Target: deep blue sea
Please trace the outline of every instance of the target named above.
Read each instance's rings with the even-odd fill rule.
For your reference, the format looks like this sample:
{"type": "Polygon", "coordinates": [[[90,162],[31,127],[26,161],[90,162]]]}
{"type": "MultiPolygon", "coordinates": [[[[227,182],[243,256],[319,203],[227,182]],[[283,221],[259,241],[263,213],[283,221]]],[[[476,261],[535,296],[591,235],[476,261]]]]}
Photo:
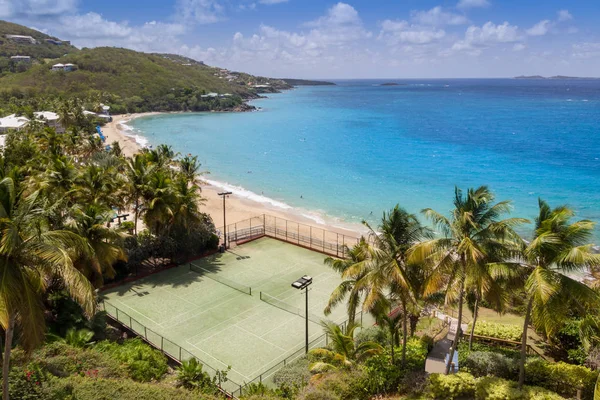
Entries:
{"type": "Polygon", "coordinates": [[[581,217],[600,222],[600,80],[554,80],[470,79],[450,80],[336,81],[337,86],[303,87],[251,102],[262,111],[247,113],[207,113],[160,115],[133,120],[130,125],[153,144],[168,143],[178,152],[198,155],[204,167],[212,172],[207,179],[237,186],[237,194],[296,208],[318,220],[325,215],[350,224],[365,219],[372,221],[397,203],[415,213],[428,206],[446,214],[451,209],[454,187],[466,188],[487,185],[496,193],[498,200],[511,199],[514,203],[513,216],[532,218],[536,215],[538,196],[555,205],[569,204],[581,217]],[[397,82],[400,86],[380,86],[385,82],[397,82]]]}

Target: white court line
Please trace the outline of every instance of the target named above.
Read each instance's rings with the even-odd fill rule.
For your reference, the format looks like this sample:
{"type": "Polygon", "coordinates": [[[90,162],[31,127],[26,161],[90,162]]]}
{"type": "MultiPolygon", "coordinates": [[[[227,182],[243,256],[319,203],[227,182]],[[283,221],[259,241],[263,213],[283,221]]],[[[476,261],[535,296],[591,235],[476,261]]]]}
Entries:
{"type": "Polygon", "coordinates": [[[158,323],[144,314],[140,312],[134,308],[124,303],[118,299],[113,299],[116,301],[122,305],[122,306],[126,307],[135,312],[139,314],[153,323],[158,326],[161,326],[158,323]]]}
{"type": "MultiPolygon", "coordinates": [[[[250,378],[239,371],[233,368],[231,365],[227,364],[220,360],[203,350],[199,348],[195,345],[192,343],[187,342],[189,344],[195,348],[195,349],[211,358],[221,364],[226,368],[231,366],[231,371],[233,371],[238,374],[249,382],[251,380],[250,378]]],[[[209,364],[213,369],[218,370],[218,368],[214,367],[215,366],[209,364]]]]}
{"type": "Polygon", "coordinates": [[[253,336],[261,341],[262,341],[281,350],[281,351],[286,352],[286,350],[272,342],[266,340],[247,330],[240,326],[236,324],[233,326],[236,327],[241,330],[253,336]]]}

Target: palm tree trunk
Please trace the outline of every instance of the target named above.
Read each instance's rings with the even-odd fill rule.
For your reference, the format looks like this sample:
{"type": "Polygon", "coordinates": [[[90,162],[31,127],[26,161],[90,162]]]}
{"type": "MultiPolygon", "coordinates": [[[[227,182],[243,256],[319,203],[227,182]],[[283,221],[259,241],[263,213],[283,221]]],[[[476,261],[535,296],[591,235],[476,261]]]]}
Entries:
{"type": "Polygon", "coordinates": [[[519,369],[519,383],[518,381],[519,389],[523,387],[525,379],[525,364],[527,353],[527,332],[531,317],[531,313],[533,304],[533,297],[531,297],[528,302],[523,328],[521,348],[521,355],[519,369]]]}
{"type": "Polygon", "coordinates": [[[403,299],[402,304],[403,319],[402,323],[403,329],[402,350],[402,365],[404,366],[406,361],[407,339],[408,321],[406,307],[406,303],[403,299]]]}
{"type": "Polygon", "coordinates": [[[416,331],[417,326],[420,319],[420,315],[418,314],[412,314],[409,316],[410,330],[410,337],[414,336],[416,331]]]}
{"type": "Polygon", "coordinates": [[[462,334],[461,329],[463,309],[464,288],[465,280],[464,273],[460,283],[459,294],[458,313],[456,333],[453,345],[450,349],[449,357],[448,361],[446,365],[445,374],[448,375],[450,371],[451,366],[457,346],[458,346],[462,334]]]}
{"type": "Polygon", "coordinates": [[[473,350],[472,349],[472,344],[474,333],[476,322],[477,322],[479,301],[479,294],[477,294],[476,297],[474,306],[473,317],[472,325],[469,340],[469,351],[473,350]]]}
{"type": "Polygon", "coordinates": [[[9,382],[10,360],[14,330],[15,320],[15,316],[12,312],[9,318],[9,323],[7,328],[5,332],[5,345],[3,357],[2,373],[3,373],[2,389],[3,393],[3,400],[9,400],[9,382]]]}
{"type": "Polygon", "coordinates": [[[136,198],[135,202],[134,219],[134,235],[138,236],[137,235],[137,231],[138,217],[139,211],[138,213],[139,205],[139,198],[136,198]]]}

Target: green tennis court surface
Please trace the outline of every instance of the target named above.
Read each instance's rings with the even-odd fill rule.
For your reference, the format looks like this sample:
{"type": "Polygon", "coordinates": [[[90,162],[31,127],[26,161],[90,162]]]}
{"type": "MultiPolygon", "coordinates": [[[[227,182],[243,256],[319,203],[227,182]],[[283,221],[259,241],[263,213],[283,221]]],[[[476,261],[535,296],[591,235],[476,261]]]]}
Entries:
{"type": "Polygon", "coordinates": [[[346,319],[345,306],[337,307],[330,316],[324,317],[323,310],[332,291],[341,281],[340,276],[323,264],[324,255],[290,244],[268,238],[262,238],[233,248],[226,252],[195,261],[192,266],[186,264],[104,292],[104,299],[142,324],[185,349],[215,369],[232,368],[228,376],[232,381],[242,384],[250,381],[304,346],[305,330],[304,321],[305,298],[303,293],[291,287],[291,283],[303,275],[312,275],[313,281],[309,295],[309,333],[311,340],[323,335],[322,327],[316,322],[321,318],[341,322],[346,319]]]}

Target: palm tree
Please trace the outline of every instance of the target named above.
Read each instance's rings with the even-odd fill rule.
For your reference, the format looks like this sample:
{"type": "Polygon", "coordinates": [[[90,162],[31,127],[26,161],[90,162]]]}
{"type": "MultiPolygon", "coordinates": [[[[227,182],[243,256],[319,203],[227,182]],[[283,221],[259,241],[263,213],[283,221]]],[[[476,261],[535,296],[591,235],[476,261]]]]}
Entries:
{"type": "Polygon", "coordinates": [[[586,285],[568,276],[569,273],[580,271],[600,263],[600,255],[593,253],[593,245],[589,243],[593,235],[594,223],[588,220],[582,220],[571,223],[571,218],[576,214],[569,208],[563,205],[552,210],[547,203],[539,199],[539,213],[535,220],[535,229],[532,241],[528,244],[523,243],[522,258],[517,264],[525,268],[529,275],[525,283],[526,309],[522,338],[519,383],[520,387],[524,384],[527,343],[527,330],[531,322],[539,330],[549,336],[556,331],[574,306],[582,308],[588,307],[597,308],[600,302],[598,293],[586,285]]]}
{"type": "MultiPolygon", "coordinates": [[[[476,189],[469,189],[465,197],[460,189],[455,188],[454,208],[449,218],[431,209],[423,209],[423,214],[434,222],[444,236],[424,241],[413,247],[410,257],[412,261],[432,263],[434,272],[429,285],[430,292],[437,291],[445,285],[449,288],[446,293],[446,303],[454,300],[458,301],[458,316],[456,338],[454,345],[450,349],[449,359],[452,360],[462,334],[461,328],[463,312],[463,303],[466,289],[467,277],[470,272],[486,261],[490,254],[506,246],[506,241],[517,236],[512,227],[527,221],[514,218],[500,220],[500,216],[510,211],[510,201],[503,201],[493,204],[495,198],[492,192],[484,185],[476,189]]],[[[446,366],[446,375],[450,371],[450,362],[446,366]]]]}
{"type": "Polygon", "coordinates": [[[347,367],[353,365],[355,361],[360,361],[377,354],[381,353],[383,349],[378,343],[367,341],[362,343],[357,346],[354,339],[354,334],[359,325],[353,324],[347,324],[345,333],[340,326],[330,321],[323,321],[322,325],[326,334],[329,338],[331,350],[323,349],[316,349],[311,351],[311,354],[317,355],[321,358],[330,362],[321,362],[313,363],[310,368],[312,372],[334,369],[335,367],[331,362],[347,367]]]}
{"type": "Polygon", "coordinates": [[[144,219],[146,226],[154,230],[157,235],[161,233],[163,227],[172,223],[175,213],[175,209],[177,205],[173,189],[172,181],[168,173],[160,169],[154,171],[150,178],[145,195],[144,212],[144,219]]]}
{"type": "Polygon", "coordinates": [[[186,182],[191,185],[196,185],[201,183],[198,176],[208,173],[200,170],[201,165],[199,161],[197,156],[187,155],[177,162],[180,170],[180,174],[185,177],[186,182]]]}
{"type": "Polygon", "coordinates": [[[368,266],[367,262],[370,257],[371,249],[369,244],[364,237],[361,237],[360,242],[351,248],[345,245],[343,247],[343,253],[347,256],[343,259],[328,257],[323,262],[342,275],[343,281],[334,289],[324,310],[324,314],[327,316],[331,314],[332,309],[342,302],[348,297],[347,305],[348,321],[348,325],[354,325],[356,317],[356,312],[360,304],[364,290],[360,282],[364,278],[368,271],[368,266]]]}
{"type": "Polygon", "coordinates": [[[20,343],[28,352],[42,342],[45,336],[42,296],[45,286],[45,281],[52,279],[62,281],[72,297],[81,305],[88,316],[93,315],[94,305],[94,295],[92,286],[86,278],[74,267],[69,254],[75,252],[83,254],[88,251],[85,241],[70,231],[48,230],[44,215],[44,210],[40,207],[39,194],[36,192],[27,197],[16,191],[14,181],[10,178],[4,178],[0,182],[0,324],[5,332],[3,363],[3,400],[9,400],[8,385],[10,357],[15,326],[21,327],[20,343]]]}
{"type": "MultiPolygon", "coordinates": [[[[395,347],[400,346],[399,333],[400,326],[404,328],[405,320],[405,315],[397,310],[391,310],[389,302],[382,302],[371,311],[374,316],[378,325],[387,329],[390,335],[390,339],[391,361],[393,365],[395,362],[395,347]]],[[[405,359],[401,361],[404,363],[405,359]]]]}
{"type": "Polygon", "coordinates": [[[193,226],[197,226],[203,220],[203,216],[199,210],[199,205],[204,203],[204,200],[201,196],[200,191],[200,187],[194,184],[190,185],[185,177],[179,175],[172,184],[172,187],[175,199],[173,209],[173,222],[174,226],[181,227],[188,233],[193,226]]]}
{"type": "Polygon", "coordinates": [[[111,209],[105,205],[97,203],[92,203],[76,206],[73,213],[70,229],[77,234],[86,240],[91,250],[89,253],[82,255],[76,259],[75,266],[87,276],[99,288],[103,282],[103,278],[112,278],[116,275],[113,266],[117,261],[126,261],[126,255],[123,249],[123,242],[125,235],[117,229],[108,227],[111,217],[111,209]]]}
{"type": "Polygon", "coordinates": [[[147,186],[149,182],[151,174],[154,172],[155,166],[148,163],[144,154],[136,154],[134,157],[127,160],[125,173],[127,178],[128,188],[127,190],[129,194],[127,197],[133,202],[134,214],[134,235],[137,235],[137,229],[138,221],[141,210],[141,202],[145,193],[147,192],[147,186]]]}
{"type": "MultiPolygon", "coordinates": [[[[379,228],[381,232],[377,233],[365,222],[370,231],[370,236],[373,242],[373,255],[370,261],[370,268],[360,285],[365,287],[366,293],[363,308],[372,312],[386,304],[390,309],[393,302],[400,302],[401,309],[403,333],[402,344],[402,363],[404,364],[406,357],[406,349],[408,337],[408,314],[418,309],[413,291],[413,284],[410,280],[418,276],[409,277],[409,271],[413,268],[407,259],[409,249],[423,239],[430,236],[430,231],[421,225],[417,217],[396,205],[390,212],[384,214],[379,228]]],[[[376,315],[381,313],[375,311],[376,315]]]]}

